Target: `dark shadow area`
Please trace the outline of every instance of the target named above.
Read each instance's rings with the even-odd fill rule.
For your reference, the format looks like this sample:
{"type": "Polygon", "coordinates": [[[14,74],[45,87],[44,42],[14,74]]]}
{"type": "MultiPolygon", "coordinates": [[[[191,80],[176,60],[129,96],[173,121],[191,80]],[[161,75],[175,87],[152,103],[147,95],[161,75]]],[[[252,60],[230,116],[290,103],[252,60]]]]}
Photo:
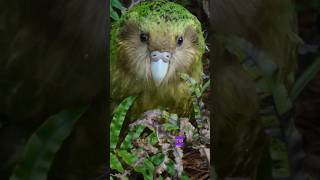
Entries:
{"type": "Polygon", "coordinates": [[[0,45],[1,49],[0,60],[0,112],[1,116],[0,123],[0,179],[6,180],[21,157],[24,146],[31,135],[47,118],[66,108],[91,105],[89,109],[76,125],[70,137],[66,140],[54,161],[50,174],[51,179],[88,179],[101,176],[105,171],[107,153],[106,152],[108,143],[107,132],[107,86],[108,82],[107,51],[107,34],[108,10],[106,1],[64,1],[60,0],[46,1],[34,0],[30,1],[14,0],[2,0],[0,4],[0,45]]]}

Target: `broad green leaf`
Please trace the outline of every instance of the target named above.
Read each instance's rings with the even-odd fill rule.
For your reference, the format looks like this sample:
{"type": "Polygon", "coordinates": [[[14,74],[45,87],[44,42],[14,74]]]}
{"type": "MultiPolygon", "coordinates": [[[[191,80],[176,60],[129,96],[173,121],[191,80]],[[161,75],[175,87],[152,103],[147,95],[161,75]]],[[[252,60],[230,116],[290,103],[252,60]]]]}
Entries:
{"type": "Polygon", "coordinates": [[[110,147],[111,149],[115,149],[116,145],[117,145],[118,139],[122,125],[126,116],[126,114],[129,109],[133,103],[135,101],[136,97],[131,96],[129,97],[128,97],[120,103],[118,107],[115,109],[113,118],[112,119],[110,129],[110,147]]]}
{"type": "Polygon", "coordinates": [[[74,125],[77,121],[87,109],[87,107],[82,107],[80,108],[75,108],[64,110],[57,114],[52,116],[41,125],[33,134],[28,141],[25,147],[22,157],[21,161],[19,162],[14,170],[10,180],[46,180],[49,169],[56,153],[59,149],[66,138],[68,137],[72,130],[74,125]]]}
{"type": "Polygon", "coordinates": [[[304,88],[316,75],[319,72],[320,68],[320,58],[317,58],[297,80],[294,85],[290,93],[290,97],[293,102],[299,95],[304,88]]]}
{"type": "Polygon", "coordinates": [[[112,153],[110,153],[110,168],[113,169],[117,170],[119,172],[123,173],[124,171],[124,170],[118,158],[112,153]]]}

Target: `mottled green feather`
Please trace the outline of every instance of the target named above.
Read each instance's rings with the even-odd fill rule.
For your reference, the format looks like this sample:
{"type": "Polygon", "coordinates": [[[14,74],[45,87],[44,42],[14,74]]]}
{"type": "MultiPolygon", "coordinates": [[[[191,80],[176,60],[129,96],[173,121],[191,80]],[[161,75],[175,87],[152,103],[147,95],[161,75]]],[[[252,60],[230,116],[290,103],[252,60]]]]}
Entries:
{"type": "Polygon", "coordinates": [[[200,84],[202,83],[202,66],[201,59],[205,49],[205,43],[200,23],[197,18],[181,5],[172,2],[160,0],[162,1],[151,1],[141,2],[123,14],[121,18],[113,24],[111,34],[111,96],[113,100],[120,101],[128,96],[135,95],[139,95],[133,109],[134,114],[138,114],[152,108],[168,108],[172,111],[180,115],[189,115],[192,111],[191,95],[188,90],[187,86],[179,76],[177,72],[186,73],[194,79],[200,84]],[[131,73],[127,70],[125,70],[121,64],[126,64],[129,60],[120,58],[123,53],[119,48],[124,42],[119,39],[120,31],[127,22],[133,23],[138,25],[140,31],[153,31],[153,33],[164,34],[172,34],[172,39],[177,37],[173,35],[183,34],[187,27],[193,27],[197,35],[197,41],[192,52],[188,52],[190,57],[192,54],[192,64],[188,67],[177,67],[175,73],[170,80],[159,87],[156,87],[149,83],[148,78],[141,78],[142,71],[140,72],[140,76],[131,73]]]}

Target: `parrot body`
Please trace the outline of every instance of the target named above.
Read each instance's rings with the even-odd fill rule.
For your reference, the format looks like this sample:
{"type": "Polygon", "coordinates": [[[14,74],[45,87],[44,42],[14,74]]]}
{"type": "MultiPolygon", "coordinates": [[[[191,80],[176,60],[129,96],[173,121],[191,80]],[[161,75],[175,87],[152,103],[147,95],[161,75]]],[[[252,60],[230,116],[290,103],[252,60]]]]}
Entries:
{"type": "Polygon", "coordinates": [[[192,106],[191,99],[191,95],[185,82],[180,78],[179,73],[186,73],[200,84],[202,81],[202,65],[201,58],[205,48],[204,38],[201,29],[201,25],[197,18],[180,5],[166,1],[155,1],[151,2],[142,2],[132,8],[122,15],[121,19],[113,24],[111,35],[111,61],[110,65],[111,69],[110,75],[111,79],[111,97],[113,101],[120,101],[129,96],[139,96],[131,110],[133,114],[138,115],[143,112],[155,108],[169,108],[170,111],[181,115],[188,115],[192,106]]]}

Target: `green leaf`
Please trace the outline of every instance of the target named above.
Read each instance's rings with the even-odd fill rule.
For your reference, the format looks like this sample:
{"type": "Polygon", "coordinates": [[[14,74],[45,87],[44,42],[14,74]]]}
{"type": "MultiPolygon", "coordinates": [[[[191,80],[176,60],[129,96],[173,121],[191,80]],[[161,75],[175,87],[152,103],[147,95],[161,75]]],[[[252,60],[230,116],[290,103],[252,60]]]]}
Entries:
{"type": "Polygon", "coordinates": [[[136,139],[140,137],[141,134],[145,128],[146,127],[142,125],[138,125],[133,128],[135,129],[130,130],[121,146],[121,149],[128,149],[133,148],[132,142],[136,139]]]}
{"type": "Polygon", "coordinates": [[[64,110],[57,114],[52,116],[41,125],[33,134],[28,141],[26,145],[22,156],[22,160],[18,163],[10,179],[11,180],[43,180],[47,179],[47,174],[50,168],[53,159],[56,153],[61,146],[64,140],[68,137],[72,130],[74,125],[77,121],[87,109],[87,107],[83,107],[79,108],[75,108],[64,110]]]}
{"type": "Polygon", "coordinates": [[[149,160],[154,164],[157,166],[161,164],[162,163],[164,159],[164,155],[161,153],[157,153],[159,154],[156,154],[150,157],[149,160]]]}
{"type": "Polygon", "coordinates": [[[287,112],[292,106],[291,100],[289,98],[287,90],[284,84],[278,83],[280,82],[275,82],[274,86],[273,84],[272,92],[275,105],[278,112],[281,115],[287,112]]]}
{"type": "Polygon", "coordinates": [[[148,144],[155,145],[158,141],[157,135],[153,132],[154,133],[152,133],[146,138],[148,143],[148,144]]]}
{"type": "Polygon", "coordinates": [[[120,157],[121,157],[123,161],[129,165],[131,165],[136,161],[138,160],[138,156],[137,158],[134,154],[127,152],[129,151],[123,150],[118,150],[116,151],[119,156],[120,157]]]}
{"type": "Polygon", "coordinates": [[[174,163],[171,159],[167,165],[167,169],[166,170],[168,173],[169,174],[172,176],[174,176],[176,172],[175,171],[174,167],[174,163]]]}
{"type": "Polygon", "coordinates": [[[270,154],[272,161],[272,173],[274,177],[286,177],[290,175],[290,171],[289,162],[288,158],[287,149],[284,143],[281,141],[277,139],[273,138],[271,138],[269,151],[270,149],[270,154]]]}
{"type": "Polygon", "coordinates": [[[189,180],[189,178],[187,174],[186,175],[185,171],[183,171],[181,176],[181,180],[189,180]]]}
{"type": "Polygon", "coordinates": [[[110,168],[113,169],[117,170],[119,172],[123,173],[124,171],[123,167],[120,162],[118,158],[112,153],[110,155],[110,168]]]}
{"type": "Polygon", "coordinates": [[[210,86],[210,80],[208,80],[203,86],[201,90],[201,96],[210,86]]]}
{"type": "Polygon", "coordinates": [[[166,111],[162,111],[162,118],[166,120],[166,122],[168,122],[170,117],[170,113],[166,111]]]}
{"type": "Polygon", "coordinates": [[[125,9],[124,8],[122,4],[121,4],[119,0],[111,0],[110,3],[110,15],[113,20],[119,20],[119,18],[120,18],[118,14],[113,8],[121,10],[125,9]]]}
{"type": "Polygon", "coordinates": [[[111,18],[115,20],[119,20],[119,16],[116,11],[112,10],[114,9],[110,7],[110,14],[111,18]]]}
{"type": "Polygon", "coordinates": [[[117,0],[111,0],[110,2],[112,7],[114,7],[120,10],[122,10],[124,8],[122,4],[117,0]]]}
{"type": "Polygon", "coordinates": [[[135,101],[136,97],[131,96],[129,97],[128,97],[120,103],[118,107],[115,109],[113,118],[112,118],[110,130],[110,147],[111,149],[115,149],[118,141],[118,136],[119,138],[121,128],[125,118],[126,114],[130,107],[133,103],[135,101]]]}
{"type": "Polygon", "coordinates": [[[152,162],[147,159],[145,159],[144,164],[145,168],[146,168],[143,174],[144,178],[144,179],[148,179],[152,180],[153,178],[153,173],[155,169],[154,164],[153,166],[152,162]]]}
{"type": "Polygon", "coordinates": [[[143,163],[143,165],[135,167],[134,169],[135,171],[143,174],[144,178],[144,179],[151,180],[153,179],[153,175],[154,169],[155,169],[153,164],[147,159],[145,159],[143,163]]]}
{"type": "Polygon", "coordinates": [[[316,75],[319,72],[320,68],[320,58],[317,58],[305,71],[298,79],[295,83],[290,93],[290,97],[293,102],[299,95],[304,88],[316,75]]]}
{"type": "Polygon", "coordinates": [[[174,131],[179,129],[179,126],[169,123],[164,123],[166,124],[163,124],[164,129],[167,131],[174,131]]]}

